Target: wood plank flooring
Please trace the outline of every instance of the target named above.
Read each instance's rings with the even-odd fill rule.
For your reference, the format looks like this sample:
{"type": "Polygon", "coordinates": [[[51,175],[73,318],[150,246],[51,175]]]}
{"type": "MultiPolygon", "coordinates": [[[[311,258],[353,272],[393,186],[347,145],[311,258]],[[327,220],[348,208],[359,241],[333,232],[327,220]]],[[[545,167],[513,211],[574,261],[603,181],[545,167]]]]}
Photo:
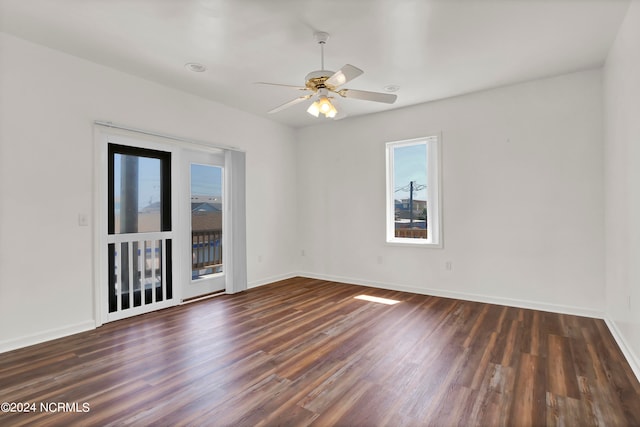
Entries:
{"type": "Polygon", "coordinates": [[[602,320],[298,278],[294,278],[233,295],[226,295],[105,325],[92,331],[0,355],[0,402],[37,403],[34,413],[0,413],[0,426],[40,425],[231,426],[543,426],[640,426],[640,386],[602,320]],[[353,298],[362,294],[398,300],[399,304],[387,305],[353,298]]]}

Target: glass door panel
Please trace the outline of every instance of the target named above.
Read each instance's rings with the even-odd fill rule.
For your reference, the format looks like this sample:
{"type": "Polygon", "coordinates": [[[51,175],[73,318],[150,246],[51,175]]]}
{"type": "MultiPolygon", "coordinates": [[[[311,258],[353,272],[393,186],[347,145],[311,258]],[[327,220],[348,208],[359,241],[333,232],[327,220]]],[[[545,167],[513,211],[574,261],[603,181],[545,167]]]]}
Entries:
{"type": "Polygon", "coordinates": [[[108,270],[109,274],[108,305],[108,313],[116,318],[125,317],[157,309],[157,304],[173,299],[173,293],[171,275],[171,175],[171,153],[134,147],[109,144],[108,171],[108,270]]]}
{"type": "Polygon", "coordinates": [[[223,272],[222,241],[223,206],[222,191],[222,167],[202,164],[191,164],[191,200],[191,230],[192,252],[192,280],[223,272]]]}
{"type": "Polygon", "coordinates": [[[184,151],[181,171],[187,178],[182,186],[184,197],[181,201],[181,209],[188,221],[182,229],[188,243],[182,246],[184,255],[184,281],[181,290],[181,297],[183,301],[221,292],[226,290],[226,272],[224,243],[228,237],[225,233],[225,218],[226,206],[224,156],[223,152],[218,153],[214,152],[184,151]]]}

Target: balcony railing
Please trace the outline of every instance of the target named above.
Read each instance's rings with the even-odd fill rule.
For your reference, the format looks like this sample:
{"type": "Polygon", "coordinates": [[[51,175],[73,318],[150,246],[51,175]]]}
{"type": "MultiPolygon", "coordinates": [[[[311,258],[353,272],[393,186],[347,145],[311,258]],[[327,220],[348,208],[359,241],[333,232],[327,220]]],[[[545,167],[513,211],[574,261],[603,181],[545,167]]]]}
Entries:
{"type": "Polygon", "coordinates": [[[395,228],[395,237],[400,238],[418,238],[427,239],[427,229],[421,228],[395,228]]]}
{"type": "Polygon", "coordinates": [[[192,231],[192,270],[200,270],[213,269],[213,272],[217,272],[222,265],[222,230],[199,230],[197,231],[192,231]]]}

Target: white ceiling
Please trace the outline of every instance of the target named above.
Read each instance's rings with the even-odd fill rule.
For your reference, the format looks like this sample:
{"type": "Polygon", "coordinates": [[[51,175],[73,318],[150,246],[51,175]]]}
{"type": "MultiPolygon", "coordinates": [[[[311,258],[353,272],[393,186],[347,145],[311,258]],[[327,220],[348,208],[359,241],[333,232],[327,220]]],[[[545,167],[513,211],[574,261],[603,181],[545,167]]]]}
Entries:
{"type": "Polygon", "coordinates": [[[342,98],[339,105],[349,117],[406,106],[498,86],[600,66],[606,57],[629,4],[628,0],[235,0],[0,0],[0,30],[117,69],[295,127],[312,125],[328,119],[312,117],[305,112],[308,101],[276,114],[265,114],[271,109],[302,94],[294,89],[253,84],[259,81],[303,85],[306,73],[320,68],[320,50],[313,37],[313,31],[327,31],[331,36],[325,48],[325,68],[336,70],[348,62],[366,72],[343,87],[383,92],[386,85],[399,85],[398,101],[392,105],[342,98]],[[184,68],[187,62],[198,62],[208,67],[205,73],[195,73],[184,68]]]}

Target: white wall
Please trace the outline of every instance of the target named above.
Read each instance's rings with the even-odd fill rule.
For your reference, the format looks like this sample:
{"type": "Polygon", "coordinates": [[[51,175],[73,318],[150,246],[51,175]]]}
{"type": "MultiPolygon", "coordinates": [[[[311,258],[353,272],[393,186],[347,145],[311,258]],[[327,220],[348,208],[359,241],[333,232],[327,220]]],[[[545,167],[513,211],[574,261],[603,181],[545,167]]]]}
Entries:
{"type": "Polygon", "coordinates": [[[608,57],[604,70],[605,94],[605,125],[606,131],[605,148],[606,232],[606,312],[610,326],[621,340],[621,345],[640,379],[640,3],[631,2],[629,10],[608,57]]]}
{"type": "Polygon", "coordinates": [[[298,131],[298,176],[299,252],[302,274],[430,294],[454,296],[598,316],[604,312],[604,249],[602,87],[600,70],[592,70],[496,89],[369,116],[327,123],[298,131]],[[444,249],[394,247],[385,244],[385,142],[425,136],[441,132],[443,143],[444,249]],[[452,261],[453,271],[445,271],[445,261],[452,261]]]}
{"type": "Polygon", "coordinates": [[[296,204],[291,195],[295,193],[295,133],[287,127],[211,102],[0,33],[0,326],[0,351],[88,328],[93,327],[92,227],[78,227],[78,213],[91,213],[93,198],[93,120],[104,120],[192,139],[239,147],[247,152],[247,198],[248,278],[250,286],[271,281],[289,274],[296,269],[294,253],[295,241],[296,204]]]}

